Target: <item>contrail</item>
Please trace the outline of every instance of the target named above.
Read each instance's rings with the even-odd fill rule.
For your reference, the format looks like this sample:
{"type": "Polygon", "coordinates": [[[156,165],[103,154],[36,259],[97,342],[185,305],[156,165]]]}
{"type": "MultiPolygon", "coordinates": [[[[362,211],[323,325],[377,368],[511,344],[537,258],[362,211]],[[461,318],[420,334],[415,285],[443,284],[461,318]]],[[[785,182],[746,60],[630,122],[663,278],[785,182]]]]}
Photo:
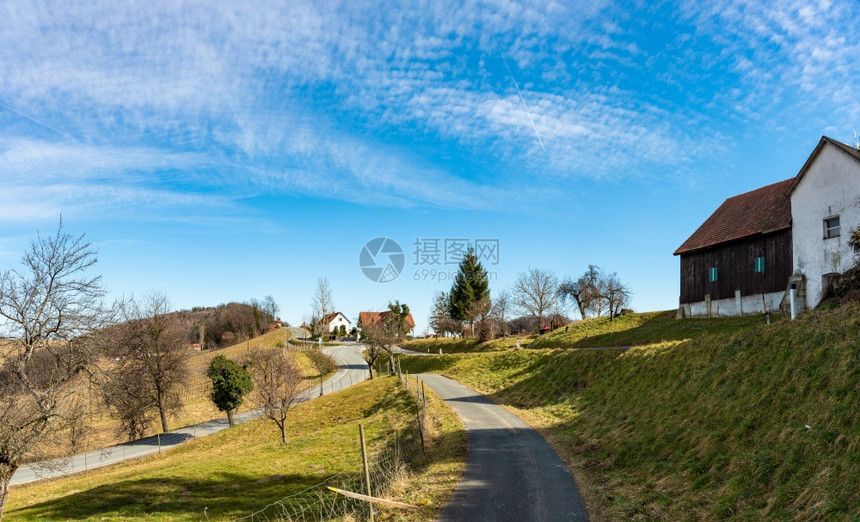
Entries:
{"type": "Polygon", "coordinates": [[[513,74],[505,57],[501,52],[499,48],[499,53],[514,83],[519,96],[533,128],[540,145],[543,151],[546,152],[544,145],[534,122],[531,114],[522,94],[517,81],[513,74]]]}
{"type": "Polygon", "coordinates": [[[76,138],[49,125],[28,115],[21,112],[0,102],[0,106],[20,116],[30,120],[38,124],[55,132],[71,139],[75,141],[79,141],[76,138]]]}

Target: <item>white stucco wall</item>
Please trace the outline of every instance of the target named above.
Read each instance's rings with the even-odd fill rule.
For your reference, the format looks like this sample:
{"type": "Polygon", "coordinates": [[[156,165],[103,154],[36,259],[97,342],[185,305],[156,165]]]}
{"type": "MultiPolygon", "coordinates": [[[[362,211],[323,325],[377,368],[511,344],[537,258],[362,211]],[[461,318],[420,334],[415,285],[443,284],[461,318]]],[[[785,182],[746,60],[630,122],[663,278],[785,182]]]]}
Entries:
{"type": "Polygon", "coordinates": [[[340,325],[344,325],[347,331],[351,330],[350,326],[350,322],[341,312],[328,324],[328,332],[332,332],[335,328],[339,329],[340,325]]]}
{"type": "Polygon", "coordinates": [[[860,225],[860,162],[835,146],[826,144],[791,195],[793,256],[794,273],[806,275],[806,305],[810,309],[818,305],[822,292],[822,276],[831,273],[841,273],[853,266],[853,252],[847,241],[850,229],[860,225]],[[824,219],[839,215],[840,221],[840,237],[824,239],[824,219]]]}
{"type": "MultiPolygon", "coordinates": [[[[754,295],[744,296],[740,298],[740,309],[738,306],[738,300],[735,298],[729,298],[711,301],[711,313],[710,317],[726,317],[755,314],[760,314],[764,312],[761,293],[754,295]]],[[[684,310],[686,317],[709,317],[707,310],[707,305],[705,301],[683,304],[684,310]]],[[[785,294],[784,290],[783,292],[764,293],[765,301],[768,313],[777,313],[779,310],[779,306],[785,294]]]]}

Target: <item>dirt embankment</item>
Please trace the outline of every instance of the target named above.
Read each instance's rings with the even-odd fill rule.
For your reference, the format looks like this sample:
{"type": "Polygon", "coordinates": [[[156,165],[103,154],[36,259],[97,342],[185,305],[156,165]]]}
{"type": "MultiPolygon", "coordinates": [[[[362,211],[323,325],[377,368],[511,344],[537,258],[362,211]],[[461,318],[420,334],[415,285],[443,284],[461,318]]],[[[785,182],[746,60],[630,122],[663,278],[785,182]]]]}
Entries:
{"type": "Polygon", "coordinates": [[[821,304],[842,304],[853,301],[860,301],[860,263],[857,266],[833,278],[824,292],[821,304]]]}

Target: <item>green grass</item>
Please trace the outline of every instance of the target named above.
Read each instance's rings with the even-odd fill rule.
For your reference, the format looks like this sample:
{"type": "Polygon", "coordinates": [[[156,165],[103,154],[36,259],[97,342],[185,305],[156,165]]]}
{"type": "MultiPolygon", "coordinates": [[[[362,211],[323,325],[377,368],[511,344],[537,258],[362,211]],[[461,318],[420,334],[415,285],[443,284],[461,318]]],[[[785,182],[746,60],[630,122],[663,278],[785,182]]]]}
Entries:
{"type": "Polygon", "coordinates": [[[673,341],[635,348],[626,352],[542,349],[425,357],[402,357],[402,367],[412,373],[434,371],[460,380],[507,406],[542,431],[571,466],[585,494],[593,520],[657,519],[670,520],[724,519],[773,520],[857,519],[860,511],[860,302],[842,307],[809,313],[797,321],[745,326],[735,333],[714,333],[686,341],[673,341]]]}
{"type": "MultiPolygon", "coordinates": [[[[287,444],[280,444],[277,427],[270,421],[253,421],[186,444],[165,453],[79,475],[12,488],[4,520],[199,520],[204,518],[204,507],[210,520],[222,520],[250,514],[272,502],[310,487],[337,473],[359,473],[361,462],[358,441],[358,424],[363,422],[371,450],[390,444],[395,435],[409,429],[417,410],[417,404],[392,377],[359,384],[353,388],[297,406],[288,419],[287,444]]],[[[409,478],[422,485],[407,498],[423,506],[421,511],[410,515],[417,520],[432,520],[456,484],[464,466],[466,442],[461,428],[450,413],[439,412],[438,401],[432,412],[434,432],[427,455],[416,458],[409,478]]],[[[387,517],[396,520],[396,513],[387,517]]]]}
{"type": "Polygon", "coordinates": [[[440,348],[444,354],[457,353],[468,353],[498,351],[508,350],[515,348],[517,339],[519,338],[523,347],[534,340],[534,334],[529,336],[511,337],[500,338],[481,343],[477,339],[457,337],[457,338],[450,337],[419,339],[406,342],[401,345],[405,349],[421,352],[438,354],[440,348]]]}
{"type": "MultiPolygon", "coordinates": [[[[475,338],[455,338],[417,339],[403,344],[403,348],[421,352],[438,354],[440,348],[444,354],[459,353],[477,353],[509,350],[515,348],[517,337],[521,342],[521,347],[533,349],[554,348],[581,348],[638,346],[668,341],[687,340],[711,334],[734,332],[766,323],[763,314],[725,318],[675,320],[675,311],[665,311],[634,314],[627,314],[610,321],[607,316],[577,321],[542,335],[515,336],[497,339],[481,343],[475,338]]],[[[775,323],[785,319],[780,314],[771,314],[771,321],[775,323]]]]}
{"type": "MultiPolygon", "coordinates": [[[[623,315],[610,321],[608,317],[592,318],[571,323],[565,327],[554,330],[541,336],[528,347],[533,348],[574,348],[597,347],[623,347],[690,339],[718,333],[729,333],[764,324],[765,319],[763,314],[724,318],[695,318],[680,320],[675,319],[675,311],[665,311],[623,315]]],[[[771,322],[778,322],[784,319],[780,314],[771,314],[771,322]]]]}

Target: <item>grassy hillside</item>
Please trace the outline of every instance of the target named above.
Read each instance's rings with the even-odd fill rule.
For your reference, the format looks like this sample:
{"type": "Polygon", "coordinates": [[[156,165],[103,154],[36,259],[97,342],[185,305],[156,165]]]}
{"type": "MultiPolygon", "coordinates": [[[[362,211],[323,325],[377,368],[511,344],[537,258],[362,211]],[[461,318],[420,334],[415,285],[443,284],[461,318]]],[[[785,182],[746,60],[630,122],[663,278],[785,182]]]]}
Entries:
{"type": "MultiPolygon", "coordinates": [[[[177,415],[169,418],[169,429],[175,429],[203,422],[225,416],[214,405],[209,396],[211,383],[205,372],[214,356],[221,355],[239,361],[246,356],[250,349],[257,347],[276,347],[290,336],[287,329],[275,329],[259,337],[222,349],[191,353],[189,357],[190,378],[188,385],[182,393],[183,407],[177,415]]],[[[67,440],[68,447],[58,447],[55,441],[51,441],[52,447],[48,449],[47,454],[61,455],[86,451],[109,446],[127,441],[127,435],[118,431],[119,422],[111,415],[94,385],[85,396],[87,431],[76,448],[71,448],[71,443],[67,440]]],[[[309,387],[314,385],[318,376],[304,353],[297,352],[293,355],[307,380],[304,385],[309,387]]],[[[151,434],[162,432],[160,422],[154,421],[151,425],[151,434]]],[[[240,413],[254,407],[249,400],[239,408],[240,413]]]]}
{"type": "MultiPolygon", "coordinates": [[[[636,346],[667,341],[685,340],[717,333],[730,333],[747,328],[764,324],[765,319],[763,314],[727,318],[675,320],[675,311],[665,311],[623,315],[610,321],[608,317],[592,318],[574,322],[539,337],[529,348],[567,348],[636,346]]],[[[772,314],[771,322],[778,322],[784,319],[780,314],[772,314]]]]}
{"type": "Polygon", "coordinates": [[[674,341],[631,349],[627,352],[545,349],[424,357],[402,357],[403,367],[411,373],[433,371],[458,379],[510,407],[545,434],[572,467],[596,519],[782,519],[786,520],[849,519],[860,514],[860,303],[814,312],[794,322],[742,327],[738,332],[706,335],[689,341],[674,341]]]}
{"type": "MultiPolygon", "coordinates": [[[[729,318],[675,320],[675,310],[623,315],[610,321],[608,317],[592,318],[573,322],[566,326],[541,335],[520,336],[521,347],[533,349],[540,348],[575,348],[636,346],[667,341],[686,340],[716,333],[729,333],[766,323],[763,314],[729,318]]],[[[417,339],[403,344],[403,348],[426,353],[438,353],[440,347],[444,353],[473,353],[510,350],[516,346],[517,336],[479,343],[475,338],[455,338],[417,339]]],[[[772,323],[784,320],[781,315],[775,314],[771,316],[772,323]]]]}
{"type": "MultiPolygon", "coordinates": [[[[481,343],[476,339],[472,338],[452,337],[434,339],[430,338],[413,340],[402,344],[403,348],[415,351],[429,353],[438,353],[441,348],[444,354],[453,353],[467,353],[508,350],[516,346],[516,337],[501,338],[481,343]]],[[[535,335],[520,337],[522,347],[533,340],[535,335]]]]}
{"type": "MultiPolygon", "coordinates": [[[[193,441],[165,453],[79,475],[12,488],[6,515],[9,520],[172,520],[231,519],[252,513],[277,500],[300,492],[338,473],[357,474],[361,468],[358,429],[359,422],[364,424],[370,449],[374,452],[409,434],[417,409],[416,403],[392,377],[366,382],[344,391],[297,406],[288,419],[288,444],[280,444],[278,430],[272,422],[252,421],[208,437],[193,441]]],[[[422,507],[421,511],[409,513],[409,520],[432,520],[457,483],[464,467],[465,439],[461,425],[436,397],[430,397],[430,444],[426,456],[415,455],[409,472],[401,475],[389,494],[422,507]]],[[[398,513],[384,512],[381,520],[398,519],[398,513]]],[[[314,501],[312,496],[289,501],[294,503],[314,501]]]]}

